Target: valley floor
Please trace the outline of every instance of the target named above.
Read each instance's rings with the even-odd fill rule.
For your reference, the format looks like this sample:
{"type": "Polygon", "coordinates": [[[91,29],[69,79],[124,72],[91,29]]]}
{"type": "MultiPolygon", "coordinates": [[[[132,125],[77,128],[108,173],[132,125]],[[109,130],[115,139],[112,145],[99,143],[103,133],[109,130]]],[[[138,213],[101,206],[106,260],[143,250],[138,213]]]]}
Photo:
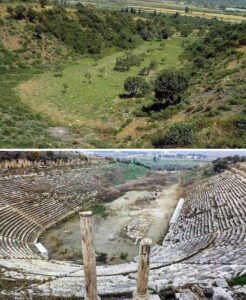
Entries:
{"type": "MultiPolygon", "coordinates": [[[[105,216],[96,215],[93,220],[93,228],[95,244],[95,249],[98,254],[103,253],[107,255],[106,261],[110,264],[115,264],[131,260],[138,255],[138,248],[137,241],[145,235],[152,239],[154,244],[158,243],[163,237],[168,228],[170,219],[174,211],[178,201],[177,194],[179,187],[178,183],[173,183],[178,180],[178,175],[172,175],[171,183],[169,180],[166,185],[154,192],[143,190],[148,188],[147,182],[143,183],[142,190],[130,190],[123,195],[112,202],[105,205],[107,211],[105,216]],[[152,196],[156,192],[156,197],[152,196]]],[[[79,216],[77,215],[71,219],[53,228],[46,232],[41,240],[42,244],[47,248],[51,259],[65,259],[74,260],[81,259],[81,248],[80,237],[79,216]]],[[[159,176],[163,176],[169,178],[165,171],[163,174],[159,173],[159,176]]]]}
{"type": "Polygon", "coordinates": [[[182,51],[182,44],[186,38],[174,37],[168,40],[159,42],[155,41],[149,42],[144,42],[131,52],[134,54],[144,56],[144,60],[139,67],[132,67],[128,72],[120,72],[114,71],[114,66],[117,58],[123,55],[123,52],[116,52],[97,60],[93,58],[85,58],[75,62],[67,63],[62,72],[62,76],[57,76],[57,72],[46,72],[18,85],[16,91],[19,95],[21,99],[32,111],[40,113],[49,117],[58,127],[48,129],[49,133],[62,141],[66,140],[76,145],[76,147],[104,147],[106,148],[124,143],[129,137],[134,135],[141,136],[142,134],[136,129],[148,121],[144,118],[136,118],[134,113],[141,109],[144,104],[148,104],[148,100],[138,99],[122,99],[118,96],[124,92],[123,88],[124,80],[129,76],[136,76],[141,69],[148,66],[154,60],[159,67],[148,76],[148,81],[150,81],[158,71],[164,68],[177,68],[181,63],[179,56],[182,51]],[[86,79],[86,74],[90,74],[90,79],[86,79]],[[66,91],[63,90],[66,85],[66,91]]]}

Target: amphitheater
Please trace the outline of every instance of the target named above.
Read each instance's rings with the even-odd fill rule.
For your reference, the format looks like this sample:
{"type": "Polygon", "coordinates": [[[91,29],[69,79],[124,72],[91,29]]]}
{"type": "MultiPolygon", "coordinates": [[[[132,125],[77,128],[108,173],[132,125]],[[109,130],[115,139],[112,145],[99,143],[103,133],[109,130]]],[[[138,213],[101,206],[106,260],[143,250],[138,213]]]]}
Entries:
{"type": "MultiPolygon", "coordinates": [[[[224,297],[215,299],[246,299],[245,287],[237,287],[237,291],[229,289],[227,282],[236,277],[246,274],[246,163],[239,163],[223,173],[199,181],[189,187],[184,198],[180,200],[171,220],[169,230],[163,241],[162,245],[153,245],[151,251],[149,289],[155,293],[164,290],[175,294],[178,299],[207,299],[204,293],[213,287],[214,293],[224,297]],[[182,294],[190,295],[190,298],[182,298],[182,294]]],[[[1,173],[0,183],[0,275],[11,282],[26,281],[26,290],[16,288],[10,291],[2,289],[0,297],[11,293],[11,299],[32,299],[38,296],[57,297],[57,299],[84,298],[83,266],[72,262],[50,260],[40,254],[35,246],[40,236],[44,231],[70,214],[78,211],[84,202],[96,196],[97,191],[95,177],[100,164],[96,164],[92,166],[84,166],[85,172],[81,175],[80,169],[72,168],[65,173],[60,167],[47,172],[43,170],[19,174],[1,173]],[[87,167],[91,171],[85,176],[87,167]],[[91,181],[96,185],[93,190],[91,181]]],[[[98,294],[104,299],[110,296],[114,299],[129,299],[136,286],[137,259],[131,262],[118,265],[97,266],[98,294]]]]}

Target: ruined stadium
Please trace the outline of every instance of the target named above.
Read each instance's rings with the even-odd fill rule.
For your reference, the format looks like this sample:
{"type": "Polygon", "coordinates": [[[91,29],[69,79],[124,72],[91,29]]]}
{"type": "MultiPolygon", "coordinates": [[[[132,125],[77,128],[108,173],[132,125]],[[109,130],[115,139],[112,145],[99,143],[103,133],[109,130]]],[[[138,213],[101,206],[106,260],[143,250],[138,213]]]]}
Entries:
{"type": "MultiPolygon", "coordinates": [[[[101,170],[107,168],[112,164],[111,160],[93,157],[66,161],[57,161],[46,164],[23,161],[2,161],[1,166],[0,189],[0,299],[84,299],[85,293],[83,265],[69,260],[59,260],[51,259],[37,245],[42,234],[69,216],[83,210],[84,205],[101,197],[107,197],[107,188],[111,188],[97,176],[101,170]]],[[[246,162],[229,163],[229,168],[217,174],[201,178],[197,175],[196,179],[183,187],[182,193],[177,200],[177,204],[170,219],[167,232],[159,243],[154,243],[151,248],[149,280],[149,290],[153,298],[170,299],[246,299],[246,291],[245,284],[236,283],[238,279],[245,279],[246,269],[246,162]]],[[[136,289],[136,282],[138,263],[137,256],[128,262],[117,264],[97,265],[97,281],[98,293],[101,299],[131,299],[132,292],[136,289]]],[[[179,185],[183,185],[181,178],[185,171],[165,173],[180,177],[179,185]]],[[[146,177],[155,175],[147,173],[146,177]]],[[[198,167],[197,174],[202,171],[198,167]]]]}

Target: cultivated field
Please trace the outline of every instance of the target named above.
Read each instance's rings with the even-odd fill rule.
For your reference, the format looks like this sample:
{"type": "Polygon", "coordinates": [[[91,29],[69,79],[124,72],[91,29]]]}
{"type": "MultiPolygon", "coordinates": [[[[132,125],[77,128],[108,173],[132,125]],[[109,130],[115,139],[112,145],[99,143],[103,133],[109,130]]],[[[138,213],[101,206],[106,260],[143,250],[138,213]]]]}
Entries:
{"type": "MultiPolygon", "coordinates": [[[[157,13],[161,13],[174,14],[177,12],[182,15],[196,17],[201,17],[210,19],[215,18],[225,21],[232,22],[238,22],[245,21],[246,17],[245,13],[235,12],[228,12],[218,9],[212,9],[189,5],[190,11],[187,13],[185,13],[185,5],[175,4],[175,3],[148,1],[132,1],[117,3],[113,2],[103,1],[95,1],[92,3],[98,7],[114,9],[122,8],[127,7],[132,7],[136,9],[136,10],[140,9],[146,12],[152,12],[156,11],[157,13]]],[[[91,2],[83,1],[87,5],[91,5],[91,2]]]]}
{"type": "Polygon", "coordinates": [[[163,8],[157,7],[155,8],[151,6],[133,6],[137,9],[140,8],[147,12],[152,12],[156,10],[157,13],[163,13],[174,14],[177,12],[181,14],[181,15],[195,17],[199,17],[211,19],[216,18],[223,21],[232,22],[239,22],[246,21],[246,17],[242,15],[235,15],[225,14],[217,12],[202,12],[194,10],[185,14],[184,10],[178,9],[163,8]]]}

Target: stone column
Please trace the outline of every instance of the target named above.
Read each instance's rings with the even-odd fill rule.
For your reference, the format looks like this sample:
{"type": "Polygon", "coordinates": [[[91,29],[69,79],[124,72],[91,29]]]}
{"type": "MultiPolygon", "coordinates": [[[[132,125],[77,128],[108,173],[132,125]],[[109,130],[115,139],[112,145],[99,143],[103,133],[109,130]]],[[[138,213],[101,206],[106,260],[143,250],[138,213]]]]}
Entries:
{"type": "Polygon", "coordinates": [[[152,243],[152,239],[145,238],[140,242],[139,251],[138,274],[137,277],[137,289],[133,294],[133,299],[136,300],[149,300],[150,298],[148,291],[148,287],[149,269],[149,265],[150,247],[152,243]]]}
{"type": "Polygon", "coordinates": [[[94,244],[93,238],[92,227],[91,219],[92,213],[91,211],[87,211],[85,212],[81,212],[79,213],[80,217],[81,239],[82,238],[81,242],[82,246],[83,261],[84,271],[85,284],[86,294],[86,300],[96,300],[100,299],[97,295],[97,287],[96,268],[96,264],[94,244]]]}

